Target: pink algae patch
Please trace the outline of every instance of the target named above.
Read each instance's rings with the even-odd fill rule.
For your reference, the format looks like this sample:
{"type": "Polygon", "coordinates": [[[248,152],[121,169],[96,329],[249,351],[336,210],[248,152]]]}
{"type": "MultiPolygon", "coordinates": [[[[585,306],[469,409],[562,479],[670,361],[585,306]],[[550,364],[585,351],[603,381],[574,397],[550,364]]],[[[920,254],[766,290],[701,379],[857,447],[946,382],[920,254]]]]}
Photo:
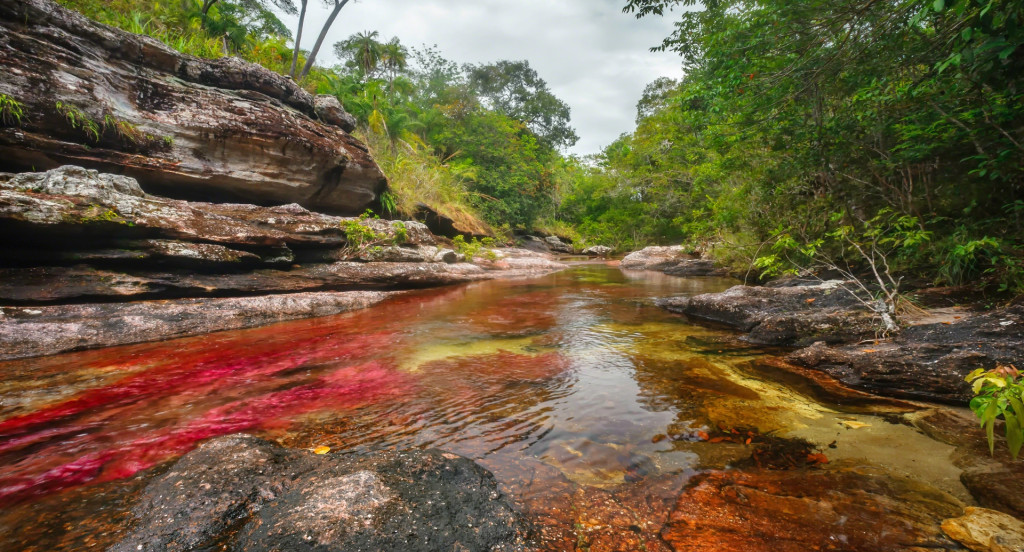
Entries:
{"type": "Polygon", "coordinates": [[[393,334],[379,334],[321,336],[288,342],[288,346],[235,342],[218,348],[187,351],[175,356],[173,363],[155,361],[155,367],[40,410],[0,422],[0,502],[13,503],[76,486],[127,477],[187,452],[202,440],[219,435],[288,425],[293,417],[316,410],[353,408],[402,396],[412,385],[408,377],[384,363],[365,359],[390,344],[393,334]]]}

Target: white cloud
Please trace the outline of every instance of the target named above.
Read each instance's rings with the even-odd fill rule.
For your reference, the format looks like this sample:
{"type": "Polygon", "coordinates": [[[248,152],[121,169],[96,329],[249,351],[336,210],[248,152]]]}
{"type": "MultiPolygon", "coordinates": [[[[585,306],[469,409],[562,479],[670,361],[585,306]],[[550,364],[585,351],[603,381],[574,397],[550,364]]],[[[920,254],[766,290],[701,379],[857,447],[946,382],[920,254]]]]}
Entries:
{"type": "MultiPolygon", "coordinates": [[[[595,153],[623,133],[633,130],[636,104],[645,85],[659,76],[678,78],[682,75],[678,56],[671,53],[650,53],[647,48],[658,44],[671,32],[673,16],[638,19],[621,11],[624,0],[464,0],[364,0],[349,3],[340,13],[321,50],[319,62],[326,65],[334,64],[332,45],[354,33],[366,30],[378,30],[386,39],[396,35],[405,45],[437,44],[443,56],[459,63],[484,63],[507,59],[512,60],[527,59],[558,97],[569,104],[572,110],[572,123],[581,139],[570,152],[581,154],[595,153]]],[[[329,11],[317,0],[310,0],[302,46],[306,49],[311,47],[329,11]]],[[[283,17],[284,21],[294,29],[296,18],[283,17]]]]}

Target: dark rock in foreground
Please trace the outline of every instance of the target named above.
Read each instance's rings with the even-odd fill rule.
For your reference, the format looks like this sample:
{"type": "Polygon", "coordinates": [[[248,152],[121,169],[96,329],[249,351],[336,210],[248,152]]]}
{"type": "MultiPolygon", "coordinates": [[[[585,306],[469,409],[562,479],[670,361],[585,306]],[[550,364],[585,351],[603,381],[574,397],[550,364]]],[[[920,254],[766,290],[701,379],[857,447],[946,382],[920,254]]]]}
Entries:
{"type": "Polygon", "coordinates": [[[213,439],[182,458],[165,473],[147,486],[134,510],[137,524],[123,540],[111,548],[111,552],[166,551],[204,549],[215,544],[230,550],[252,552],[279,550],[295,551],[346,552],[397,550],[416,551],[458,550],[508,552],[526,550],[526,527],[489,472],[466,458],[435,450],[404,452],[379,452],[368,456],[322,455],[287,449],[251,436],[239,435],[213,439]]]}
{"type": "Polygon", "coordinates": [[[675,551],[702,552],[738,551],[759,552],[803,552],[811,550],[898,552],[910,550],[956,550],[960,547],[941,532],[940,524],[944,519],[960,515],[963,505],[953,497],[925,485],[870,470],[830,468],[826,470],[759,471],[753,472],[715,472],[698,476],[680,497],[661,536],[675,551]]]}
{"type": "Polygon", "coordinates": [[[885,395],[951,402],[966,403],[973,395],[964,377],[976,368],[993,368],[1000,364],[1014,364],[1024,368],[1024,304],[1003,310],[970,316],[953,322],[921,325],[908,327],[891,339],[868,345],[850,345],[833,347],[817,344],[792,354],[789,358],[792,362],[826,372],[845,384],[885,395]]]}
{"type": "Polygon", "coordinates": [[[6,0],[0,4],[0,66],[5,67],[0,92],[23,105],[24,115],[17,124],[0,127],[0,170],[19,171],[52,168],[70,163],[139,178],[148,192],[179,198],[207,198],[258,204],[297,203],[306,207],[354,215],[373,205],[386,186],[385,178],[364,145],[344,130],[352,121],[335,102],[318,101],[288,78],[238,58],[202,59],[182,54],[156,40],[103,25],[48,0],[6,0]]]}
{"type": "Polygon", "coordinates": [[[858,300],[838,280],[813,285],[777,288],[765,287],[735,286],[724,292],[698,295],[691,297],[674,297],[659,299],[656,303],[667,310],[700,319],[724,324],[749,333],[746,339],[757,344],[768,345],[803,346],[819,341],[831,343],[849,342],[875,336],[878,326],[873,313],[858,300]]]}

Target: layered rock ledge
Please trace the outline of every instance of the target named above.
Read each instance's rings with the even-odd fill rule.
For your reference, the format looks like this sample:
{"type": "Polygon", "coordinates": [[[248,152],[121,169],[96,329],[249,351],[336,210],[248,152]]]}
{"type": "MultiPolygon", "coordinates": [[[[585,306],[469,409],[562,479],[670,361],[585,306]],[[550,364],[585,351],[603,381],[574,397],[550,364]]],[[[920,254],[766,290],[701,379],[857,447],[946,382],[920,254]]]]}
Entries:
{"type": "Polygon", "coordinates": [[[817,283],[799,282],[795,285],[754,287],[736,286],[724,292],[686,297],[670,297],[657,300],[659,306],[694,319],[722,324],[747,333],[742,339],[761,345],[803,347],[787,356],[787,360],[801,366],[825,372],[846,385],[881,395],[963,404],[973,396],[963,377],[976,368],[993,368],[1001,364],[1024,365],[1024,305],[1019,304],[988,313],[968,313],[950,320],[908,326],[892,336],[884,334],[875,313],[853,294],[853,286],[840,281],[817,283]]]}
{"type": "Polygon", "coordinates": [[[176,462],[167,472],[147,485],[133,511],[136,521],[130,532],[110,550],[116,552],[217,549],[253,552],[273,550],[339,552],[390,550],[424,551],[457,550],[508,552],[527,550],[528,529],[490,473],[467,458],[434,450],[403,452],[380,452],[365,456],[334,454],[317,455],[306,451],[284,449],[272,443],[244,434],[212,439],[176,462]]]}
{"type": "Polygon", "coordinates": [[[156,40],[103,25],[48,0],[11,0],[0,3],[0,65],[5,67],[0,92],[22,105],[24,116],[0,125],[0,171],[44,170],[72,163],[141,179],[147,192],[188,199],[228,200],[269,205],[295,203],[304,207],[342,214],[357,214],[375,203],[387,182],[364,145],[347,133],[352,121],[334,101],[314,98],[289,79],[238,58],[207,60],[181,54],[156,40]]]}
{"type": "Polygon", "coordinates": [[[185,201],[147,195],[135,179],[68,166],[41,173],[0,175],[0,234],[8,237],[0,246],[5,263],[0,272],[0,359],[42,355],[76,349],[109,346],[256,326],[283,320],[333,314],[374,304],[387,296],[369,291],[423,288],[502,277],[531,276],[565,268],[546,255],[515,249],[495,250],[467,263],[418,222],[339,217],[313,212],[295,204],[274,207],[185,201]]]}

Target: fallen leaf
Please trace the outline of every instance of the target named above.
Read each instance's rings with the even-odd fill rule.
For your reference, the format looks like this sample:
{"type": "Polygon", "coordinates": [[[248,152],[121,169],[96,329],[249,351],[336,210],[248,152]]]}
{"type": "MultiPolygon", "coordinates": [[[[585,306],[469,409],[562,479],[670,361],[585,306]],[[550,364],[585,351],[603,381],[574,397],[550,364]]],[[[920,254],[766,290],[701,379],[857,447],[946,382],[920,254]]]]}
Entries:
{"type": "Polygon", "coordinates": [[[857,429],[870,426],[871,425],[866,423],[855,421],[843,421],[841,424],[850,429],[857,429]]]}
{"type": "Polygon", "coordinates": [[[703,431],[699,431],[698,430],[697,435],[701,440],[707,441],[709,439],[709,435],[705,432],[703,431]]]}
{"type": "Polygon", "coordinates": [[[745,444],[751,444],[752,440],[753,439],[748,437],[745,441],[745,444]]]}
{"type": "Polygon", "coordinates": [[[709,444],[710,443],[719,443],[725,441],[726,439],[725,437],[717,436],[719,437],[715,437],[708,439],[709,444]]]}
{"type": "Polygon", "coordinates": [[[320,455],[328,453],[331,449],[330,447],[326,446],[320,446],[313,449],[313,453],[320,455]]]}
{"type": "Polygon", "coordinates": [[[816,301],[816,298],[809,298],[804,301],[808,304],[810,304],[816,301]]]}
{"type": "Polygon", "coordinates": [[[942,324],[949,325],[950,325],[953,323],[949,321],[943,321],[942,324]]]}
{"type": "Polygon", "coordinates": [[[663,434],[658,434],[653,437],[652,438],[652,442],[655,443],[661,442],[667,438],[667,435],[663,434]]]}
{"type": "Polygon", "coordinates": [[[813,454],[808,454],[807,458],[808,462],[816,464],[827,464],[829,461],[825,455],[820,453],[815,453],[813,454]]]}
{"type": "Polygon", "coordinates": [[[865,353],[873,353],[878,351],[875,349],[865,349],[861,351],[865,353]]]}

